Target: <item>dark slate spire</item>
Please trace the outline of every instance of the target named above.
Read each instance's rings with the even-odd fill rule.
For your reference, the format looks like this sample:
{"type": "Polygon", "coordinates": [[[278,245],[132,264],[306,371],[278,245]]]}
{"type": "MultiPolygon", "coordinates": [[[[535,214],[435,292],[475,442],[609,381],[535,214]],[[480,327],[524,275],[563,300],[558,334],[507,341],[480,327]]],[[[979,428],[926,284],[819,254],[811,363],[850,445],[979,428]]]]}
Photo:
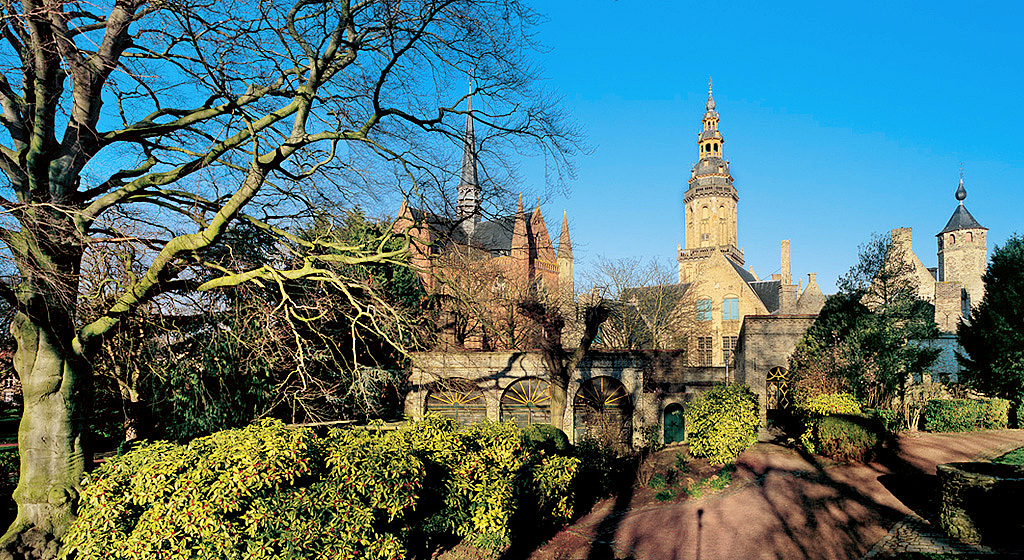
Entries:
{"type": "Polygon", "coordinates": [[[980,225],[975,219],[967,210],[963,202],[967,198],[967,193],[963,183],[962,170],[959,184],[954,196],[960,202],[944,229],[936,235],[941,235],[953,231],[968,229],[989,229],[980,225]]]}
{"type": "Polygon", "coordinates": [[[467,232],[471,232],[473,225],[480,220],[480,196],[481,192],[477,172],[477,149],[475,141],[472,97],[469,95],[464,140],[464,148],[459,186],[458,187],[457,218],[464,221],[468,226],[467,232]]]}
{"type": "Polygon", "coordinates": [[[712,91],[712,81],[709,77],[709,82],[708,99],[706,103],[706,108],[707,112],[711,112],[715,111],[716,106],[713,98],[712,91]]]}

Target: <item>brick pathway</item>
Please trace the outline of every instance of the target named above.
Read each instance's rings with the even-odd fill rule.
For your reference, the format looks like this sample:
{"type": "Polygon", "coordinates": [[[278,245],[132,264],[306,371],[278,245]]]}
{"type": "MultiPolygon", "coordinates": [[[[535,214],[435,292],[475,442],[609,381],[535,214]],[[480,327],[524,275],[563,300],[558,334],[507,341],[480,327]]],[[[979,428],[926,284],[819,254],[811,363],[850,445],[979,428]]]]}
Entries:
{"type": "Polygon", "coordinates": [[[624,559],[646,560],[717,559],[835,559],[888,558],[900,552],[965,552],[979,556],[991,551],[980,548],[962,549],[945,539],[915,513],[933,511],[936,491],[935,470],[936,464],[996,456],[1024,444],[1024,430],[1003,430],[962,434],[912,434],[901,437],[897,461],[883,465],[836,465],[819,463],[777,446],[761,443],[738,458],[737,481],[728,491],[701,499],[631,508],[629,495],[605,503],[532,553],[532,560],[601,560],[624,559]]]}

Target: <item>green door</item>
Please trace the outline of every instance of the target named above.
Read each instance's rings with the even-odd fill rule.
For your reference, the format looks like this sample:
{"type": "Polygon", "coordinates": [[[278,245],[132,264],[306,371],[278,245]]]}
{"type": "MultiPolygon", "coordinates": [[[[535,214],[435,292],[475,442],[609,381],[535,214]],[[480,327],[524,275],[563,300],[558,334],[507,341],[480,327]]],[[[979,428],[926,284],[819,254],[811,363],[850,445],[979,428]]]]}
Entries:
{"type": "Polygon", "coordinates": [[[685,436],[683,408],[681,405],[673,403],[666,407],[664,414],[664,443],[667,444],[684,441],[685,436]]]}

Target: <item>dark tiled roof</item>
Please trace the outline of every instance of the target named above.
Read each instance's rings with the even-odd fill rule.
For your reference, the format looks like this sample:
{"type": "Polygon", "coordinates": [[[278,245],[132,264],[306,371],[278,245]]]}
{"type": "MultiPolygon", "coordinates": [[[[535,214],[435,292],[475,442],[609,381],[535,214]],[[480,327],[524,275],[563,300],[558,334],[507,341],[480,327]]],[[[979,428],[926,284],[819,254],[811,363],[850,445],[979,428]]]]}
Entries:
{"type": "MultiPolygon", "coordinates": [[[[500,252],[507,254],[511,249],[515,216],[505,216],[486,221],[482,221],[475,226],[471,246],[490,252],[500,252]]],[[[433,239],[441,239],[460,244],[466,244],[465,233],[459,226],[460,221],[438,215],[422,209],[410,208],[414,221],[428,225],[433,239]]]]}
{"type": "Polygon", "coordinates": [[[732,260],[727,258],[728,261],[743,280],[744,282],[748,283],[757,282],[757,278],[749,271],[745,269],[741,266],[732,260]]]}
{"type": "Polygon", "coordinates": [[[964,205],[960,204],[956,209],[945,227],[938,235],[953,231],[965,229],[989,229],[980,225],[968,211],[964,205]]]}
{"type": "Polygon", "coordinates": [[[780,306],[779,297],[779,292],[781,281],[775,280],[767,281],[748,281],[748,284],[765,306],[769,314],[778,312],[780,306]]]}
{"type": "Polygon", "coordinates": [[[490,252],[511,250],[515,216],[507,216],[492,220],[479,222],[473,234],[472,245],[490,252]]]}

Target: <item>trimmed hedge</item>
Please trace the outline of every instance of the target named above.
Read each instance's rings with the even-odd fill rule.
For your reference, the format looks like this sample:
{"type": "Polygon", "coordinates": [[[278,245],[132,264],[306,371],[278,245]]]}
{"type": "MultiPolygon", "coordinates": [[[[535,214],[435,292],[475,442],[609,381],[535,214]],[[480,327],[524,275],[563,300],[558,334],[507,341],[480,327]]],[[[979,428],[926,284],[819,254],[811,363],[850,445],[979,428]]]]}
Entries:
{"type": "Polygon", "coordinates": [[[807,424],[808,439],[812,442],[816,453],[843,462],[869,462],[881,448],[884,440],[882,424],[876,419],[862,414],[845,414],[816,417],[809,420],[807,424]]]}
{"type": "Polygon", "coordinates": [[[689,450],[695,457],[705,457],[713,464],[725,464],[756,442],[759,428],[759,406],[757,396],[745,385],[730,384],[716,386],[698,396],[685,410],[685,421],[689,429],[688,434],[689,450]]]}
{"type": "Polygon", "coordinates": [[[1002,429],[1008,426],[1009,400],[997,399],[938,399],[929,401],[925,410],[925,430],[931,432],[966,432],[981,429],[1002,429]]]}
{"type": "Polygon", "coordinates": [[[276,421],[261,421],[244,428],[215,433],[182,446],[162,441],[140,445],[86,476],[76,520],[65,537],[62,558],[101,560],[128,558],[201,559],[244,558],[250,559],[305,558],[392,560],[407,557],[410,547],[462,538],[480,547],[498,549],[511,543],[513,516],[529,517],[533,526],[568,522],[572,514],[572,484],[580,462],[574,457],[552,456],[527,445],[518,427],[511,424],[479,423],[460,431],[452,420],[435,417],[391,431],[335,429],[322,438],[309,429],[291,429],[276,421]]]}

